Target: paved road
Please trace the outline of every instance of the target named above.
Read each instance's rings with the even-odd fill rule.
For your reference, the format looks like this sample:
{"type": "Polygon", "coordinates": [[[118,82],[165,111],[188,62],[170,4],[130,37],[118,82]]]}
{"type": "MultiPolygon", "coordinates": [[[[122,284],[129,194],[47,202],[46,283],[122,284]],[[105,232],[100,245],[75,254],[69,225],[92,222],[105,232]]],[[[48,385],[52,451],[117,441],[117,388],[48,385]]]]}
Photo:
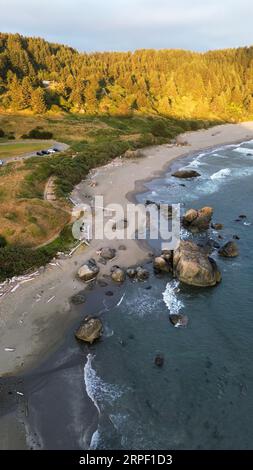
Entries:
{"type": "MultiPolygon", "coordinates": [[[[53,147],[57,148],[60,151],[64,151],[68,149],[70,147],[67,144],[55,141],[51,141],[45,140],[47,141],[41,141],[41,151],[42,150],[46,150],[53,147]]],[[[10,157],[5,159],[1,158],[5,165],[6,164],[10,162],[22,160],[37,156],[36,152],[39,150],[27,153],[23,153],[14,157],[10,157]]],[[[32,140],[23,140],[25,141],[20,140],[16,143],[35,143],[39,144],[40,142],[40,141],[32,140]]],[[[10,141],[12,142],[8,142],[0,143],[0,147],[2,145],[11,145],[15,144],[15,141],[10,141]]]]}

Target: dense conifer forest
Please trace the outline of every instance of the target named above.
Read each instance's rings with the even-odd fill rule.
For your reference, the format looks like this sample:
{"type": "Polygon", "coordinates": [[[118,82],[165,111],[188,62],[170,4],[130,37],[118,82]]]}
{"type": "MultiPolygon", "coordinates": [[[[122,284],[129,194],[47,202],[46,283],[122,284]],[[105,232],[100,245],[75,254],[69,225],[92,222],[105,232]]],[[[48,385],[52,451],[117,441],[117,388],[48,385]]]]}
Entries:
{"type": "Polygon", "coordinates": [[[253,47],[222,50],[200,53],[181,50],[140,50],[133,52],[80,53],[72,48],[62,45],[50,43],[42,39],[25,37],[18,34],[10,34],[0,33],[0,109],[14,112],[28,110],[38,114],[63,112],[82,113],[88,115],[113,115],[152,114],[167,117],[203,119],[242,120],[253,116],[253,47]]]}

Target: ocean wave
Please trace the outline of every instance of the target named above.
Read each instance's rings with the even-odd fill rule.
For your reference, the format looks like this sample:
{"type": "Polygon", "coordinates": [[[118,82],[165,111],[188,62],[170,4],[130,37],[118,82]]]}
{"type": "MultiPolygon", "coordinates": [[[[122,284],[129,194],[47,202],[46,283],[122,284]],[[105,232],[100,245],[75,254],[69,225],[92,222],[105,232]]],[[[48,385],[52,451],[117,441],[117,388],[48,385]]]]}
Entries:
{"type": "Polygon", "coordinates": [[[210,176],[210,177],[212,180],[217,179],[222,179],[231,174],[231,169],[227,168],[223,168],[225,169],[222,169],[210,176]]]}
{"type": "Polygon", "coordinates": [[[178,298],[177,294],[179,291],[179,281],[175,280],[173,280],[167,284],[165,291],[163,293],[163,299],[170,312],[170,314],[178,314],[180,311],[184,306],[183,302],[178,298]]]}
{"type": "Polygon", "coordinates": [[[186,167],[187,168],[196,168],[206,163],[201,161],[201,159],[208,154],[205,151],[205,153],[201,153],[197,155],[197,157],[192,160],[186,167]]]}
{"type": "Polygon", "coordinates": [[[87,394],[92,401],[96,407],[99,413],[105,404],[113,405],[114,402],[122,396],[123,392],[122,388],[120,386],[109,384],[105,382],[100,378],[95,370],[92,366],[92,362],[95,356],[88,354],[86,363],[84,367],[84,380],[87,394]]]}
{"type": "Polygon", "coordinates": [[[238,153],[247,154],[245,155],[249,154],[249,156],[253,156],[253,148],[239,147],[235,148],[233,151],[238,153]]]}

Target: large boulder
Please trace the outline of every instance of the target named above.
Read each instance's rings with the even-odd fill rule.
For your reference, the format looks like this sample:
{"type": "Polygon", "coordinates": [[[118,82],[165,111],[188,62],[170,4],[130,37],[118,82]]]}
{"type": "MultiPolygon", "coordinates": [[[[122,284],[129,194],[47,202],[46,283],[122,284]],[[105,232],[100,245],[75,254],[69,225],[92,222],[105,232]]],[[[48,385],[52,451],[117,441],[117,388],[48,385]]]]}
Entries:
{"type": "Polygon", "coordinates": [[[86,282],[91,280],[95,278],[99,272],[99,268],[96,263],[95,260],[91,259],[85,264],[79,268],[78,272],[78,276],[81,280],[86,282]]]}
{"type": "Polygon", "coordinates": [[[239,251],[237,245],[234,241],[230,241],[225,244],[225,245],[221,247],[219,251],[219,255],[225,257],[235,257],[239,255],[239,251]]]}
{"type": "Polygon", "coordinates": [[[100,256],[106,260],[110,260],[114,258],[116,254],[116,250],[112,248],[108,247],[103,247],[105,248],[102,248],[100,252],[100,256]]]}
{"type": "Polygon", "coordinates": [[[205,207],[199,210],[191,209],[187,211],[183,217],[183,226],[187,229],[195,233],[203,231],[209,229],[213,213],[213,209],[210,207],[205,207]]]}
{"type": "Polygon", "coordinates": [[[155,257],[153,264],[154,270],[156,273],[167,272],[172,272],[172,266],[171,261],[167,259],[163,256],[161,255],[157,257],[155,257]]]}
{"type": "Polygon", "coordinates": [[[185,179],[189,178],[193,178],[201,176],[197,171],[194,170],[190,170],[182,169],[177,171],[172,174],[173,177],[185,179]]]}
{"type": "Polygon", "coordinates": [[[125,278],[125,271],[119,267],[118,266],[114,266],[112,269],[111,273],[111,277],[113,281],[117,283],[121,283],[124,282],[125,278]]]}
{"type": "Polygon", "coordinates": [[[90,318],[88,317],[75,333],[76,338],[82,341],[87,342],[91,344],[97,339],[101,337],[102,331],[103,326],[101,321],[97,318],[90,318]]]}
{"type": "Polygon", "coordinates": [[[204,250],[193,242],[181,240],[180,244],[174,252],[173,263],[174,274],[180,281],[186,284],[201,287],[215,286],[219,282],[221,281],[221,275],[218,269],[216,262],[211,258],[208,255],[204,250]]]}

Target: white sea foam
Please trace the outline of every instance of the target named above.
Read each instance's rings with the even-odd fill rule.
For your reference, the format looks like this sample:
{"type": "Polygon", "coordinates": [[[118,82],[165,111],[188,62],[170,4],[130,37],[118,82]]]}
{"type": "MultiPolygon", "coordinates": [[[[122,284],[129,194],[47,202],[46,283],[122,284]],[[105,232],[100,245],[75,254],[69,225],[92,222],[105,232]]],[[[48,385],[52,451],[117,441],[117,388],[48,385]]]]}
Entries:
{"type": "Polygon", "coordinates": [[[185,240],[189,240],[187,239],[191,238],[191,235],[189,231],[183,227],[181,227],[180,234],[180,239],[185,240]]]}
{"type": "Polygon", "coordinates": [[[206,153],[202,153],[198,155],[197,156],[197,157],[190,162],[186,167],[187,168],[196,168],[204,164],[205,164],[205,163],[201,161],[204,156],[208,154],[206,153]]]}
{"type": "Polygon", "coordinates": [[[250,154],[248,155],[253,156],[253,148],[239,147],[236,148],[232,151],[244,154],[250,154]]]}
{"type": "Polygon", "coordinates": [[[183,302],[179,299],[177,295],[179,291],[179,281],[175,280],[173,280],[167,284],[165,291],[163,293],[163,299],[170,312],[170,314],[178,314],[180,311],[184,306],[183,302]]]}
{"type": "Polygon", "coordinates": [[[125,305],[125,312],[129,315],[136,315],[142,318],[145,316],[154,314],[154,307],[158,311],[161,305],[161,299],[157,299],[151,296],[149,292],[144,292],[143,289],[138,289],[140,290],[136,292],[136,296],[132,298],[126,300],[125,305]]]}
{"type": "Polygon", "coordinates": [[[116,385],[109,384],[105,382],[98,376],[96,371],[92,366],[92,362],[95,356],[88,354],[86,363],[84,369],[84,380],[87,394],[94,404],[99,412],[105,403],[111,405],[118,399],[122,396],[123,392],[122,388],[116,385]]]}
{"type": "Polygon", "coordinates": [[[225,169],[222,169],[210,176],[212,177],[209,177],[213,180],[217,179],[221,179],[225,178],[231,174],[231,169],[227,168],[223,168],[225,169]]]}
{"type": "Polygon", "coordinates": [[[91,440],[89,448],[89,450],[95,450],[97,449],[100,442],[101,441],[100,436],[99,430],[97,429],[93,434],[91,440]]]}

